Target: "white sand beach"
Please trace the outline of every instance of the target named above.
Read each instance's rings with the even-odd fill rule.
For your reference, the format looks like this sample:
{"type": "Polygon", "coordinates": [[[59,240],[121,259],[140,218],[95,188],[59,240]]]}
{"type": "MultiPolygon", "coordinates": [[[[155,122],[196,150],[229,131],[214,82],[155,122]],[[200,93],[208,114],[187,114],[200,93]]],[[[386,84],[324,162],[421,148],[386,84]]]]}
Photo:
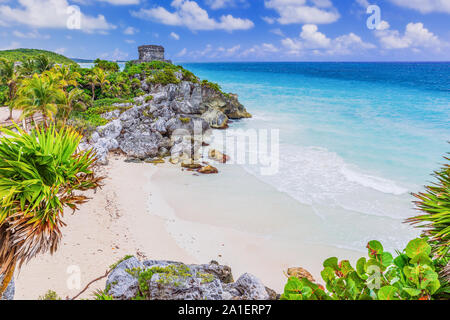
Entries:
{"type": "MultiPolygon", "coordinates": [[[[104,274],[108,267],[126,255],[134,255],[141,259],[172,260],[187,263],[206,263],[215,260],[232,268],[235,279],[246,272],[256,275],[267,286],[281,292],[286,279],[283,273],[287,268],[300,266],[307,269],[320,281],[321,262],[330,256],[355,259],[359,253],[327,246],[314,245],[308,242],[309,237],[320,231],[321,220],[306,206],[300,204],[286,195],[261,182],[236,165],[217,165],[220,171],[218,175],[199,176],[189,171],[182,172],[179,166],[125,163],[121,156],[111,156],[109,165],[101,168],[100,173],[107,176],[102,189],[89,195],[93,198],[72,216],[71,210],[65,213],[66,226],[60,248],[53,256],[47,254],[34,259],[16,274],[16,299],[35,299],[52,289],[63,298],[75,296],[81,289],[68,287],[67,282],[73,271],[78,269],[81,273],[81,288],[94,279],[104,274]]],[[[80,298],[92,298],[93,291],[104,288],[106,279],[93,284],[80,298]]]]}

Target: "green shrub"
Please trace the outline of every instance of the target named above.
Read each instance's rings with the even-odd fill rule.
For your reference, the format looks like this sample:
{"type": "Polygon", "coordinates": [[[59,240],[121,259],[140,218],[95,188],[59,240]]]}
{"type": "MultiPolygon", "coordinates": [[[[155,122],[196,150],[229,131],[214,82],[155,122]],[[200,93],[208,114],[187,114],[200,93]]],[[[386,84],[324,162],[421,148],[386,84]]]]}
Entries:
{"type": "Polygon", "coordinates": [[[103,69],[104,71],[113,72],[118,72],[119,70],[119,65],[115,62],[108,61],[106,60],[96,59],[94,62],[96,67],[103,69]]]}
{"type": "Polygon", "coordinates": [[[61,299],[55,291],[49,290],[48,289],[47,293],[42,296],[39,297],[38,300],[61,300],[61,299]]]}
{"type": "Polygon", "coordinates": [[[222,93],[221,86],[216,83],[211,82],[207,80],[203,80],[201,84],[202,84],[202,86],[210,88],[220,93],[222,93]]]}
{"type": "Polygon", "coordinates": [[[436,271],[435,264],[431,257],[431,248],[425,239],[413,239],[402,252],[394,259],[392,255],[384,250],[380,242],[372,241],[368,243],[368,259],[363,257],[358,260],[354,269],[348,260],[344,260],[339,263],[337,258],[328,258],[323,264],[324,268],[321,275],[326,284],[326,291],[305,279],[300,280],[294,277],[289,278],[281,298],[283,300],[428,300],[433,299],[443,291],[436,271]]]}
{"type": "Polygon", "coordinates": [[[153,76],[149,78],[149,82],[153,84],[159,84],[164,85],[173,84],[177,84],[181,81],[175,76],[175,73],[173,69],[172,69],[164,68],[166,69],[159,70],[153,74],[153,76]]]}

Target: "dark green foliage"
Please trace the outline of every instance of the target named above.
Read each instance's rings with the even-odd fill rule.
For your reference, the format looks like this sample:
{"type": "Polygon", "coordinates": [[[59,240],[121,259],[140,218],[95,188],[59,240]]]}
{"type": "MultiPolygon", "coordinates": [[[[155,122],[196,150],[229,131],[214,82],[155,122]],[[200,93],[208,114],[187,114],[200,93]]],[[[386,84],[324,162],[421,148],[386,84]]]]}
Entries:
{"type": "Polygon", "coordinates": [[[8,86],[6,86],[2,85],[4,86],[0,86],[0,106],[1,106],[5,105],[8,100],[8,86]]]}
{"type": "Polygon", "coordinates": [[[384,250],[380,242],[372,241],[368,243],[368,259],[363,257],[358,260],[355,269],[347,259],[340,262],[335,257],[325,260],[323,264],[324,268],[321,275],[326,284],[326,291],[305,279],[300,280],[294,277],[289,278],[282,296],[282,300],[324,300],[328,299],[339,300],[430,300],[435,298],[446,289],[441,286],[436,269],[436,262],[431,259],[431,248],[424,239],[413,239],[402,252],[394,259],[392,255],[384,250]]]}

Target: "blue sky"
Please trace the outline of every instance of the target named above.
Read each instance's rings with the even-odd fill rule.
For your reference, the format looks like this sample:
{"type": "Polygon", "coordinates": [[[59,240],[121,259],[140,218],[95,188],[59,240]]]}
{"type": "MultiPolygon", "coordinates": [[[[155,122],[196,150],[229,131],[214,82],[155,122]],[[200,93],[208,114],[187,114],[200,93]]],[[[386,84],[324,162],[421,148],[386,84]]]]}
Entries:
{"type": "Polygon", "coordinates": [[[129,60],[137,58],[137,46],[144,44],[159,44],[165,46],[167,58],[177,61],[404,61],[450,61],[450,0],[198,0],[0,0],[0,49],[23,48],[36,48],[56,51],[69,57],[129,60]],[[377,5],[380,10],[380,19],[371,19],[371,30],[367,25],[367,20],[373,15],[366,12],[369,5],[377,5]]]}

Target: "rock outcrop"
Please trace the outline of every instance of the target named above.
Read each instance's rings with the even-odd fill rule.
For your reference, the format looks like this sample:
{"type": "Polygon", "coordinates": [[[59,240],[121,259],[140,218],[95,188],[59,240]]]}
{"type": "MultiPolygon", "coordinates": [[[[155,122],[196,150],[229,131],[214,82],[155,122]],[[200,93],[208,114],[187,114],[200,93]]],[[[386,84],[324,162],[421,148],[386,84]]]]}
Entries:
{"type": "Polygon", "coordinates": [[[238,119],[251,117],[242,104],[240,104],[236,95],[222,93],[198,82],[182,81],[177,84],[148,84],[144,75],[141,80],[147,93],[134,99],[134,103],[114,105],[124,111],[115,110],[102,116],[106,119],[112,120],[108,124],[97,128],[90,138],[87,147],[93,147],[97,153],[99,163],[106,164],[108,151],[119,150],[131,158],[145,160],[161,157],[171,156],[173,162],[179,162],[199,159],[199,152],[205,140],[209,138],[211,128],[219,128],[223,129],[228,127],[228,119],[238,119]]]}
{"type": "Polygon", "coordinates": [[[150,260],[142,262],[133,257],[122,262],[112,271],[107,280],[105,293],[119,300],[143,299],[154,300],[265,300],[276,299],[276,295],[273,290],[266,288],[259,279],[252,275],[245,273],[234,283],[231,268],[223,266],[214,261],[209,264],[201,265],[186,265],[179,262],[150,260]]]}

